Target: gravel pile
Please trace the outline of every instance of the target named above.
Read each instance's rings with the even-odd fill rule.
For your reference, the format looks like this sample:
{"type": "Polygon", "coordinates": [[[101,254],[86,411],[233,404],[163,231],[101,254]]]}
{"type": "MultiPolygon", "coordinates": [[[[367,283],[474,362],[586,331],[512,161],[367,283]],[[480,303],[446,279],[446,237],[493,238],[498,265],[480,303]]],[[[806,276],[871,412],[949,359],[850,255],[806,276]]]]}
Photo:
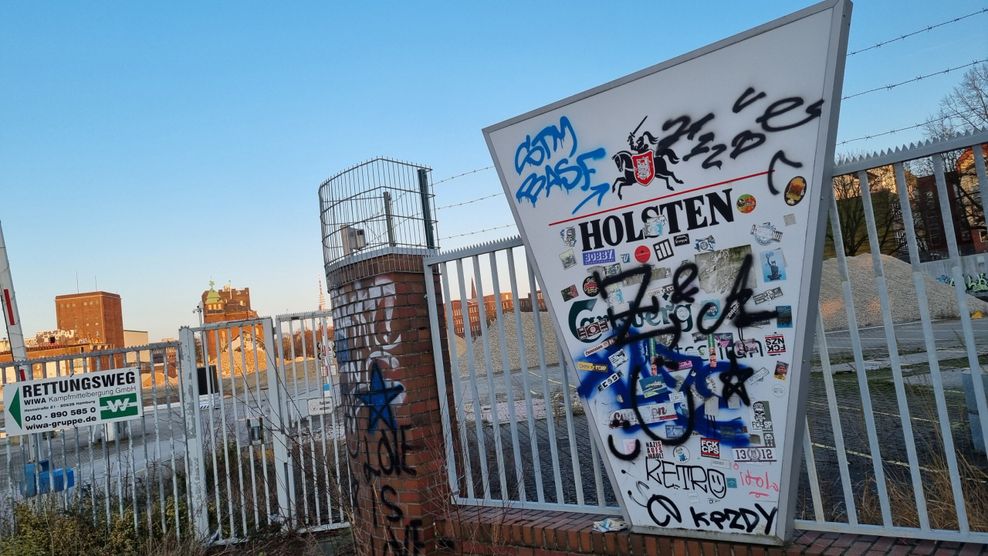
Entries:
{"type": "MultiPolygon", "coordinates": [[[[872,265],[871,255],[867,253],[847,258],[849,280],[851,287],[857,323],[859,327],[879,325],[883,322],[880,302],[872,265]]],[[[888,290],[893,323],[913,322],[920,320],[919,304],[912,276],[912,269],[909,264],[891,256],[881,255],[888,290]]],[[[848,321],[843,297],[842,286],[836,258],[824,260],[821,275],[820,306],[826,331],[848,329],[848,321]]],[[[923,273],[930,314],[933,319],[949,319],[960,318],[954,287],[939,282],[923,273]]],[[[968,294],[967,301],[969,311],[988,311],[988,304],[968,294]]]]}
{"type": "Polygon", "coordinates": [[[231,357],[228,349],[223,349],[220,355],[218,364],[216,357],[210,357],[209,364],[217,366],[220,375],[224,377],[239,376],[267,370],[266,362],[268,359],[266,352],[261,346],[257,346],[256,357],[253,349],[248,349],[245,356],[241,349],[237,348],[233,350],[232,360],[233,364],[231,369],[231,357]],[[244,365],[246,359],[246,369],[244,365]]]}
{"type": "MultiPolygon", "coordinates": [[[[882,323],[881,305],[875,284],[871,255],[867,253],[847,258],[848,269],[858,327],[877,326],[882,323]]],[[[919,305],[913,283],[911,266],[897,258],[881,255],[888,289],[893,321],[897,323],[920,321],[919,305]]],[[[848,327],[841,282],[835,258],[824,260],[821,275],[820,305],[826,330],[840,330],[848,327]]],[[[960,317],[953,287],[939,282],[924,274],[924,279],[930,314],[933,319],[952,319],[960,317]]],[[[529,368],[538,368],[534,315],[530,313],[521,313],[522,331],[529,368]]],[[[506,348],[509,369],[519,369],[520,353],[514,315],[505,318],[506,348]]],[[[558,348],[549,313],[541,313],[542,338],[545,342],[546,365],[558,365],[558,348]]],[[[502,369],[500,341],[497,332],[497,320],[489,324],[489,343],[493,369],[498,372],[502,369]]],[[[485,368],[482,339],[477,337],[472,339],[473,359],[477,370],[482,372],[485,368]]],[[[466,342],[461,338],[454,336],[460,372],[467,374],[466,361],[467,357],[466,342]]],[[[988,312],[988,303],[967,295],[968,310],[988,312]]]]}
{"type": "MultiPolygon", "coordinates": [[[[524,340],[524,347],[529,368],[539,368],[539,360],[536,341],[536,330],[533,312],[520,312],[522,327],[521,336],[524,340]]],[[[514,315],[505,317],[505,339],[508,369],[513,370],[521,368],[520,361],[520,353],[517,330],[514,315]]],[[[546,364],[552,366],[559,364],[559,350],[549,313],[543,312],[540,317],[546,364]]],[[[493,369],[498,372],[502,370],[502,354],[499,336],[497,332],[498,321],[494,320],[488,327],[488,341],[493,369]]],[[[473,358],[476,370],[481,373],[485,368],[482,338],[474,337],[472,341],[473,358]]],[[[461,374],[468,374],[466,359],[467,355],[464,343],[464,351],[458,361],[461,374]]]]}

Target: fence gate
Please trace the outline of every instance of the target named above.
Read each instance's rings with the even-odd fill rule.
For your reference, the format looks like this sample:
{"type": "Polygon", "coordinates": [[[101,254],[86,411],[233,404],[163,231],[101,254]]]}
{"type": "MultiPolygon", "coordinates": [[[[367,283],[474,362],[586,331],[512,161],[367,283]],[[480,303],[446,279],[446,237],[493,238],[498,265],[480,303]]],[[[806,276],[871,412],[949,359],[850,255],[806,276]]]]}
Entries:
{"type": "MultiPolygon", "coordinates": [[[[196,452],[187,434],[182,375],[179,369],[180,347],[178,342],[165,342],[121,349],[85,352],[82,346],[73,354],[0,364],[0,385],[16,382],[18,368],[23,369],[28,380],[52,379],[123,367],[138,367],[144,408],[141,418],[123,422],[78,427],[34,435],[34,454],[30,453],[28,437],[0,435],[0,463],[4,472],[0,477],[0,538],[11,532],[14,525],[12,510],[16,503],[51,504],[62,509],[86,512],[97,522],[109,528],[119,519],[131,520],[136,531],[143,536],[184,538],[195,533],[191,524],[195,521],[191,505],[185,503],[190,491],[189,455],[196,452]]],[[[8,425],[0,414],[0,426],[6,431],[8,425]]]]}
{"type": "MultiPolygon", "coordinates": [[[[988,318],[988,304],[977,298],[988,269],[977,238],[988,239],[984,207],[988,207],[988,130],[842,162],[834,168],[834,189],[821,289],[821,317],[816,324],[816,348],[810,373],[803,469],[795,524],[798,529],[980,543],[988,543],[988,400],[985,362],[988,357],[988,318]]],[[[597,446],[590,439],[575,375],[562,354],[521,240],[514,238],[440,254],[424,259],[435,351],[442,349],[440,336],[448,338],[449,366],[437,357],[438,384],[452,386],[452,408],[440,392],[450,487],[458,504],[600,513],[616,510],[616,500],[602,472],[597,446]],[[434,270],[441,275],[439,288],[432,283],[434,270]]],[[[777,487],[753,470],[739,469],[737,484],[765,497],[777,487]]],[[[765,366],[761,379],[776,380],[765,366]]]]}
{"type": "Polygon", "coordinates": [[[189,423],[198,423],[193,451],[200,449],[202,465],[191,470],[195,502],[205,509],[197,526],[212,543],[236,542],[265,529],[284,526],[309,530],[346,526],[345,509],[341,504],[339,456],[341,437],[332,385],[331,343],[327,311],[216,323],[180,330],[180,340],[187,355],[182,364],[190,388],[194,387],[196,403],[188,404],[189,423]]]}

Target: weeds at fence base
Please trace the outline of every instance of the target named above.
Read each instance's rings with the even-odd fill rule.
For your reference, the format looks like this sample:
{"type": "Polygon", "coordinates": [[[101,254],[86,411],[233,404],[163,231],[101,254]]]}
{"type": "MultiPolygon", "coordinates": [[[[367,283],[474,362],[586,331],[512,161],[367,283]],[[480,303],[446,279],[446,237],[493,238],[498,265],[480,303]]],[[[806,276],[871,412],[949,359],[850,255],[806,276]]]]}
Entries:
{"type": "Polygon", "coordinates": [[[272,531],[256,534],[243,543],[207,548],[200,542],[187,536],[180,540],[171,532],[151,534],[142,527],[134,529],[133,514],[128,511],[114,516],[108,526],[94,521],[90,509],[84,506],[64,509],[52,499],[39,504],[17,503],[12,510],[16,526],[5,535],[0,546],[0,556],[104,556],[109,553],[118,556],[142,555],[153,556],[193,556],[251,554],[263,554],[267,556],[303,556],[325,554],[324,546],[331,546],[333,554],[341,555],[354,554],[348,531],[322,535],[292,531],[281,533],[272,531]]]}
{"type": "Polygon", "coordinates": [[[17,503],[12,510],[16,526],[0,545],[0,556],[29,556],[38,555],[65,556],[152,554],[204,554],[197,544],[189,540],[183,541],[175,540],[175,535],[150,535],[148,531],[134,527],[133,514],[128,511],[115,515],[108,525],[100,524],[93,520],[90,508],[84,505],[63,509],[53,499],[37,504],[17,503]]]}

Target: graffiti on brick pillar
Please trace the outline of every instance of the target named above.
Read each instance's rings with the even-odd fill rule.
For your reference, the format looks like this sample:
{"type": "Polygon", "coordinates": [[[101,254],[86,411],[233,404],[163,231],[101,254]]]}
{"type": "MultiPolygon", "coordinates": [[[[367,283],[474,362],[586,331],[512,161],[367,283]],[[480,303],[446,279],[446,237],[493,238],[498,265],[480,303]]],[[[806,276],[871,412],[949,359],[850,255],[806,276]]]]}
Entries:
{"type": "Polygon", "coordinates": [[[342,381],[341,388],[345,414],[347,450],[356,476],[351,483],[354,519],[371,525],[367,542],[373,554],[418,555],[424,548],[421,519],[407,519],[400,503],[399,479],[416,476],[416,470],[408,462],[408,455],[412,449],[408,439],[412,426],[398,423],[395,409],[404,402],[405,389],[402,383],[388,378],[392,372],[400,368],[400,360],[394,353],[401,343],[401,333],[391,327],[396,297],[396,286],[391,280],[380,277],[354,283],[352,292],[339,295],[334,301],[335,340],[342,381]]]}

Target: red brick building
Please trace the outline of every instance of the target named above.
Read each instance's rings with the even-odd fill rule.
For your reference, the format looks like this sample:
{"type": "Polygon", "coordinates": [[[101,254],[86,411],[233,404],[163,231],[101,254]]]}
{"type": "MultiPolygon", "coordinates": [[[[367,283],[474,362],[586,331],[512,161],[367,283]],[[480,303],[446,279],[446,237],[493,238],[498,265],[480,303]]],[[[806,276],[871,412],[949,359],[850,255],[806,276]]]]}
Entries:
{"type": "MultiPolygon", "coordinates": [[[[499,299],[493,294],[486,295],[483,299],[485,314],[488,325],[496,319],[496,305],[500,303],[503,314],[510,315],[514,309],[514,300],[510,292],[500,294],[499,299]]],[[[481,333],[480,314],[476,292],[474,289],[471,297],[466,303],[471,333],[474,338],[481,333]]],[[[451,301],[452,312],[454,324],[454,331],[457,336],[463,337],[465,333],[464,328],[463,303],[459,299],[451,301]]],[[[530,297],[523,297],[519,302],[519,311],[524,312],[532,312],[532,303],[530,297]]],[[[543,312],[547,310],[541,290],[537,290],[538,309],[543,312]]]]}
{"type": "Polygon", "coordinates": [[[110,348],[121,348],[125,346],[121,299],[118,294],[101,291],[59,295],[55,297],[57,329],[75,331],[78,338],[87,340],[95,344],[100,344],[110,348]]]}
{"type": "MultiPolygon", "coordinates": [[[[247,320],[257,318],[257,313],[251,307],[249,288],[237,289],[228,284],[219,290],[215,290],[214,283],[210,281],[210,288],[202,293],[201,300],[203,319],[204,324],[247,320]]],[[[210,364],[217,364],[217,342],[219,346],[219,366],[223,375],[229,375],[232,368],[242,363],[243,357],[240,362],[230,356],[229,351],[231,347],[236,351],[243,351],[248,343],[257,342],[258,346],[263,346],[264,334],[262,326],[256,324],[252,326],[240,326],[224,327],[217,330],[210,330],[207,334],[207,351],[210,364]]],[[[246,364],[253,371],[252,352],[248,349],[251,353],[246,364]]],[[[267,368],[262,362],[258,362],[258,368],[267,368]]]]}
{"type": "MultiPolygon", "coordinates": [[[[944,171],[945,184],[948,196],[947,200],[953,222],[955,239],[961,256],[988,252],[988,232],[985,228],[984,212],[980,204],[980,197],[978,193],[978,184],[972,148],[968,148],[958,158],[955,169],[944,171]]],[[[948,242],[941,212],[941,204],[944,200],[939,198],[934,175],[918,177],[916,182],[917,192],[917,227],[922,230],[921,239],[925,241],[925,250],[939,258],[945,258],[948,254],[948,242]]],[[[988,157],[988,148],[983,148],[984,155],[988,157]]]]}

